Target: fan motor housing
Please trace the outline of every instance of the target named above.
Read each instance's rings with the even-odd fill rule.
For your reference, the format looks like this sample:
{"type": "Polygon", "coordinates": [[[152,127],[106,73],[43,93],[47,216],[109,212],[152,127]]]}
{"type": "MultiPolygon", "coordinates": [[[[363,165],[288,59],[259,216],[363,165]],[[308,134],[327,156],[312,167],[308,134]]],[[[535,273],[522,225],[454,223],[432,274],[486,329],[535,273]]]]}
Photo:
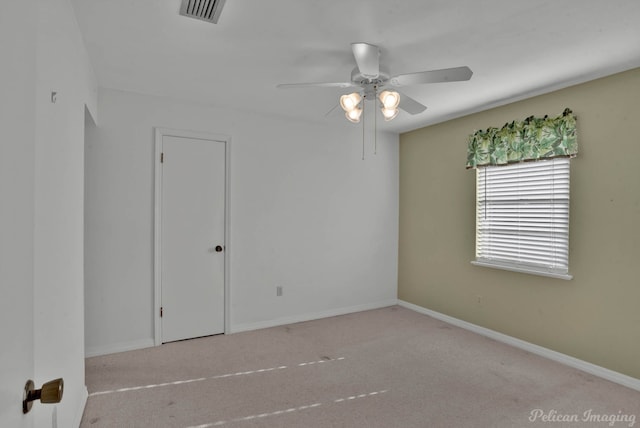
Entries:
{"type": "Polygon", "coordinates": [[[378,77],[372,79],[363,76],[357,67],[352,70],[351,75],[351,80],[354,84],[363,86],[372,85],[382,86],[388,82],[390,78],[389,70],[381,66],[380,65],[378,77]]]}

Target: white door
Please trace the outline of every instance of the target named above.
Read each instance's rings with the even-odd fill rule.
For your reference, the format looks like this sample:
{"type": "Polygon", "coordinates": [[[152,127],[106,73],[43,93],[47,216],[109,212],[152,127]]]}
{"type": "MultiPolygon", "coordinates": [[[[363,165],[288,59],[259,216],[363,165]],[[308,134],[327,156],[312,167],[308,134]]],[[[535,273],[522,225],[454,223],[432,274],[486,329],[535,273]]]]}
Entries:
{"type": "Polygon", "coordinates": [[[36,108],[36,39],[39,32],[38,21],[39,2],[0,2],[0,54],[3,62],[0,83],[0,92],[3,98],[0,108],[1,149],[0,160],[0,427],[25,428],[34,427],[34,411],[27,415],[22,413],[22,395],[27,379],[42,380],[34,378],[34,278],[35,148],[36,108]]]}
{"type": "Polygon", "coordinates": [[[161,247],[161,302],[162,342],[166,342],[209,335],[223,333],[224,329],[225,187],[225,142],[163,135],[162,139],[161,247]]]}
{"type": "Polygon", "coordinates": [[[24,128],[18,132],[6,134],[6,143],[2,147],[3,152],[0,158],[0,363],[0,427],[10,427],[21,428],[34,427],[34,412],[23,416],[22,407],[23,392],[26,381],[34,378],[34,298],[33,269],[34,265],[33,240],[34,188],[29,173],[34,174],[33,154],[29,152],[29,143],[33,151],[33,140],[24,137],[24,128]]]}

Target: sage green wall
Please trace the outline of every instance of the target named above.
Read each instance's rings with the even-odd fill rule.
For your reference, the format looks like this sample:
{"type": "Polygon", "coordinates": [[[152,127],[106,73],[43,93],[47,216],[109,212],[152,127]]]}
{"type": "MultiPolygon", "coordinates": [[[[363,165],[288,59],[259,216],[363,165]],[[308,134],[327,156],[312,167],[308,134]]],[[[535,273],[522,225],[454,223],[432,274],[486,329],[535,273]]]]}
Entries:
{"type": "Polygon", "coordinates": [[[640,165],[640,68],[403,134],[400,138],[400,180],[399,299],[521,339],[640,379],[640,165]],[[465,169],[467,136],[476,130],[531,116],[560,115],[566,106],[571,108],[578,119],[579,154],[571,163],[570,250],[569,272],[575,277],[568,281],[473,266],[475,239],[475,172],[465,169]]]}

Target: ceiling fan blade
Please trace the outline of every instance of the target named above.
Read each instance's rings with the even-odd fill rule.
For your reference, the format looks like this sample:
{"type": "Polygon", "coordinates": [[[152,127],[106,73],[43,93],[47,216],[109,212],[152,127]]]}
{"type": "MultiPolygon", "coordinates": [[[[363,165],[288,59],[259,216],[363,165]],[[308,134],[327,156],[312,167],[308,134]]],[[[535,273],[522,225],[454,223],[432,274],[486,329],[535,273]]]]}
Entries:
{"type": "Polygon", "coordinates": [[[330,87],[341,88],[346,88],[354,86],[351,82],[314,82],[312,83],[299,83],[283,84],[279,84],[275,87],[280,88],[289,88],[310,87],[327,87],[332,88],[330,87]]]}
{"type": "Polygon", "coordinates": [[[334,111],[339,107],[339,103],[337,104],[336,104],[328,111],[327,112],[325,115],[325,117],[327,117],[334,111]]]}
{"type": "Polygon", "coordinates": [[[352,50],[359,70],[361,75],[366,78],[373,79],[379,77],[379,49],[377,46],[366,43],[351,43],[352,50]]]}
{"type": "Polygon", "coordinates": [[[403,93],[399,93],[400,95],[400,99],[399,108],[403,110],[412,115],[418,114],[422,112],[427,109],[427,107],[403,93]]]}
{"type": "Polygon", "coordinates": [[[396,86],[403,86],[421,84],[461,81],[469,80],[473,74],[472,70],[468,67],[464,66],[462,67],[450,68],[397,75],[391,78],[390,81],[391,85],[396,86]]]}

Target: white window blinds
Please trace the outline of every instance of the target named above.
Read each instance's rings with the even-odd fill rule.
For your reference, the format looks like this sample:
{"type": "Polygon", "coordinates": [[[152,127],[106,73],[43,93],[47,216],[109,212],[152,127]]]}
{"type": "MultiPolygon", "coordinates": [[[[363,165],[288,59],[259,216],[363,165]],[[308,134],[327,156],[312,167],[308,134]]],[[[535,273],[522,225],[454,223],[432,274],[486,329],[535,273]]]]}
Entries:
{"type": "Polygon", "coordinates": [[[568,271],[569,201],[570,168],[569,158],[557,158],[546,160],[520,163],[504,166],[488,166],[477,169],[476,222],[476,264],[570,279],[568,271]]]}

